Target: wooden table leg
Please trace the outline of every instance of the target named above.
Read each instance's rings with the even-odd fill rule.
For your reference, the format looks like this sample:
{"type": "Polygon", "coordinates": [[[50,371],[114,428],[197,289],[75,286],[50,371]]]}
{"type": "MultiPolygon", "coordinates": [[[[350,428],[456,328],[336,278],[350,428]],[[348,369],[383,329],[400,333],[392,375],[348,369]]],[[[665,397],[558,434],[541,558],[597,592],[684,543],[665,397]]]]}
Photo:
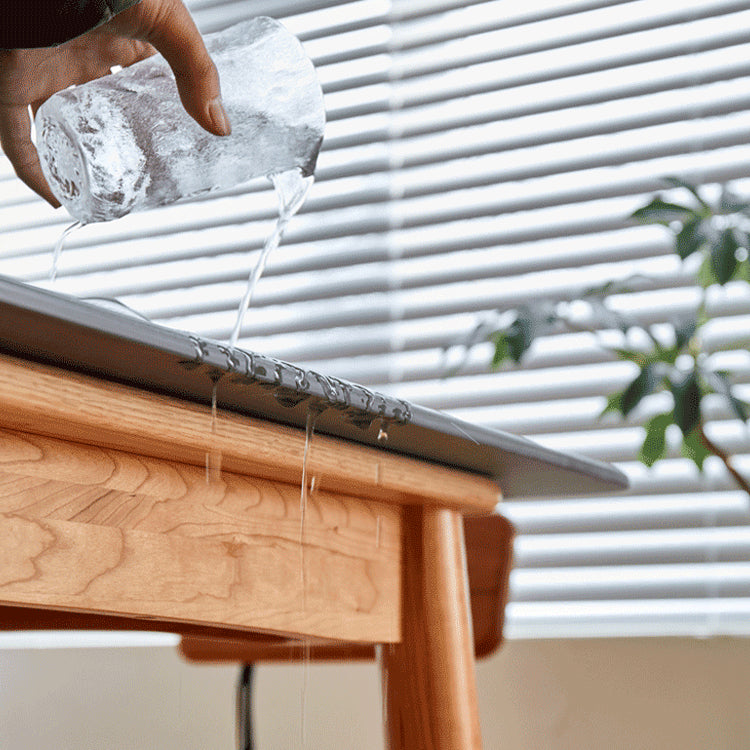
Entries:
{"type": "Polygon", "coordinates": [[[390,750],[482,750],[477,703],[472,631],[469,602],[462,518],[458,512],[442,509],[406,507],[404,511],[404,525],[402,594],[403,608],[402,640],[399,644],[383,647],[383,680],[386,704],[387,735],[390,750]]]}

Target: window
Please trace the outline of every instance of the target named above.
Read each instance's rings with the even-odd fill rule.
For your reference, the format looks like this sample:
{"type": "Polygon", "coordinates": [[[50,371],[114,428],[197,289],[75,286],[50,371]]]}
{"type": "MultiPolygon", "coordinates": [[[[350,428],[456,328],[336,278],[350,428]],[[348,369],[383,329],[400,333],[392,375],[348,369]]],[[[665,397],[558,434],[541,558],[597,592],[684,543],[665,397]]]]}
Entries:
{"type": "MultiPolygon", "coordinates": [[[[610,360],[587,333],[562,333],[540,339],[524,369],[489,373],[490,344],[474,346],[457,376],[444,378],[475,326],[520,303],[563,298],[584,286],[641,273],[656,278],[653,286],[611,300],[644,320],[660,321],[695,302],[692,286],[660,228],[636,225],[626,218],[673,174],[709,187],[729,180],[740,193],[750,193],[750,2],[723,0],[531,0],[520,5],[494,0],[258,0],[254,1],[192,0],[189,4],[202,31],[216,31],[251,14],[276,16],[302,39],[324,86],[329,121],[315,186],[266,270],[243,328],[241,345],[560,448],[619,464],[633,483],[625,496],[509,501],[503,509],[520,530],[507,624],[508,636],[747,633],[750,629],[750,500],[720,466],[709,460],[703,475],[676,453],[649,470],[635,460],[647,417],[661,408],[655,396],[627,423],[597,420],[608,395],[634,375],[629,363],[610,360]]],[[[67,222],[20,185],[4,161],[0,167],[0,273],[81,296],[115,297],[156,322],[220,339],[228,338],[249,271],[275,218],[275,198],[264,180],[197,201],[86,228],[70,236],[55,284],[48,282],[52,246],[67,222]]],[[[715,303],[712,347],[750,326],[750,293],[731,284],[715,303]]],[[[711,435],[735,455],[737,469],[750,474],[748,431],[717,407],[709,425],[711,435]]],[[[742,375],[741,396],[750,397],[750,356],[741,350],[725,355],[742,375]]]]}

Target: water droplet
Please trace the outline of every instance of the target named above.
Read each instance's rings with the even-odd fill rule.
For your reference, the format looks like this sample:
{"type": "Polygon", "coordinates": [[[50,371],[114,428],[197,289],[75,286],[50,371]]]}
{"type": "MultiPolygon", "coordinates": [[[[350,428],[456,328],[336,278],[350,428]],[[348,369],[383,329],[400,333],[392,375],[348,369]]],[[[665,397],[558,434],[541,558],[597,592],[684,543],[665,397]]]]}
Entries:
{"type": "Polygon", "coordinates": [[[200,365],[204,364],[205,359],[208,355],[208,351],[206,342],[196,336],[190,335],[188,337],[194,348],[195,356],[195,360],[200,365]]]}
{"type": "Polygon", "coordinates": [[[217,348],[224,357],[225,356],[227,369],[231,372],[236,374],[241,371],[241,359],[235,350],[221,345],[217,345],[217,348]]]}
{"type": "Polygon", "coordinates": [[[331,379],[326,376],[316,372],[312,374],[317,382],[320,386],[327,401],[332,404],[336,402],[337,391],[331,381],[331,379]]]}
{"type": "Polygon", "coordinates": [[[379,429],[377,437],[377,442],[381,444],[385,444],[388,440],[388,433],[385,427],[381,426],[379,429]]]}
{"type": "Polygon", "coordinates": [[[293,408],[303,401],[310,397],[306,394],[284,387],[279,387],[273,390],[273,397],[283,406],[287,408],[293,408]]]}
{"type": "Polygon", "coordinates": [[[306,371],[293,365],[289,365],[289,369],[294,373],[295,387],[299,390],[307,391],[310,387],[310,385],[306,371]]]}

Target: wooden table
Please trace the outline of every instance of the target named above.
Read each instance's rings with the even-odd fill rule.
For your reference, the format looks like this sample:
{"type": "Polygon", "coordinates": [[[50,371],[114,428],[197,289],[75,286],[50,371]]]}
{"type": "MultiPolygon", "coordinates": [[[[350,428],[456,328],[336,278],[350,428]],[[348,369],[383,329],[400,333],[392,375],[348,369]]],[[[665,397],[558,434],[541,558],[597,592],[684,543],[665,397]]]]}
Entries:
{"type": "MultiPolygon", "coordinates": [[[[0,605],[24,628],[23,613],[71,613],[104,621],[200,635],[262,633],[320,643],[383,644],[390,749],[463,750],[480,747],[462,515],[491,513],[501,495],[497,482],[487,476],[325,435],[314,435],[307,446],[304,430],[229,411],[3,353],[0,357],[0,605]],[[302,503],[303,463],[307,500],[302,503]]],[[[564,461],[552,468],[566,481],[578,474],[598,487],[613,481],[564,461]]],[[[523,443],[521,464],[536,459],[523,443]]]]}
{"type": "Polygon", "coordinates": [[[308,447],[306,473],[312,486],[302,524],[300,487],[305,441],[303,431],[219,411],[214,420],[210,408],[3,355],[0,370],[0,603],[241,630],[256,630],[289,636],[385,644],[391,748],[480,748],[461,512],[490,512],[498,501],[498,487],[489,479],[323,436],[314,436],[308,447]],[[221,471],[207,477],[206,456],[221,460],[221,471]]]}

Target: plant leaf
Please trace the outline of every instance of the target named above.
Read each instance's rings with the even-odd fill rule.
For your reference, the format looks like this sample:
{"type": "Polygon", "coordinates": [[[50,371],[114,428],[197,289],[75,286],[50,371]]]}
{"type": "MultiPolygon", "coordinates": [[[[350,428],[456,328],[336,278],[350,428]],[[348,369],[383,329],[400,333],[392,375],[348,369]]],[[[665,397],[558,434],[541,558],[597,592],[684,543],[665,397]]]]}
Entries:
{"type": "Polygon", "coordinates": [[[648,356],[642,352],[617,347],[613,347],[611,350],[617,355],[620,360],[631,361],[639,365],[639,367],[643,367],[648,362],[648,356]]]}
{"type": "MultiPolygon", "coordinates": [[[[747,258],[741,261],[738,261],[738,266],[736,270],[734,275],[734,279],[750,283],[750,259],[747,258]]],[[[744,247],[748,247],[748,243],[744,243],[744,247]]]]}
{"type": "Polygon", "coordinates": [[[750,208],[750,203],[743,200],[735,193],[725,185],[723,185],[719,201],[719,208],[721,212],[728,213],[734,213],[744,211],[750,208]]]}
{"type": "Polygon", "coordinates": [[[683,456],[692,460],[701,472],[703,470],[704,461],[711,453],[701,439],[698,427],[695,427],[687,434],[683,436],[681,452],[683,456]]]}
{"type": "Polygon", "coordinates": [[[602,299],[613,294],[629,293],[634,291],[633,282],[644,282],[653,284],[653,278],[645,274],[639,273],[634,273],[622,279],[613,279],[601,284],[585,288],[579,296],[583,299],[595,298],[602,299]]]}
{"type": "Polygon", "coordinates": [[[677,383],[670,382],[670,387],[674,400],[673,416],[675,422],[686,436],[698,425],[700,418],[700,404],[702,395],[697,372],[693,370],[677,383]]]}
{"type": "Polygon", "coordinates": [[[679,257],[684,260],[697,251],[705,244],[708,239],[703,229],[703,220],[698,217],[685,222],[680,231],[676,234],[675,241],[675,250],[679,257]]]}
{"type": "Polygon", "coordinates": [[[643,398],[653,392],[659,380],[659,375],[655,363],[649,362],[644,365],[639,373],[623,392],[622,397],[621,409],[623,416],[627,416],[640,402],[643,398]]]}
{"type": "Polygon", "coordinates": [[[669,413],[663,413],[655,416],[648,421],[646,425],[646,436],[640,451],[639,458],[646,466],[650,467],[657,461],[664,457],[666,450],[666,430],[673,420],[673,415],[669,413]]]}
{"type": "Polygon", "coordinates": [[[687,206],[664,201],[663,199],[657,196],[651,200],[651,202],[635,211],[631,214],[631,218],[648,223],[657,223],[667,225],[675,221],[686,222],[696,218],[700,218],[700,215],[693,209],[687,206]]]}
{"type": "Polygon", "coordinates": [[[622,393],[619,392],[612,394],[608,397],[606,406],[599,415],[599,419],[612,412],[622,413],[622,393]]]}
{"type": "Polygon", "coordinates": [[[732,278],[737,266],[736,252],[739,246],[735,232],[732,228],[727,228],[722,233],[717,243],[711,249],[711,262],[714,273],[719,284],[723,285],[732,278]]]}
{"type": "Polygon", "coordinates": [[[592,310],[600,327],[610,327],[618,329],[625,333],[633,327],[640,327],[640,325],[635,319],[620,312],[613,310],[606,305],[604,300],[594,297],[587,297],[586,299],[592,310]]]}
{"type": "Polygon", "coordinates": [[[712,259],[710,254],[705,254],[701,265],[696,274],[696,280],[701,287],[707,288],[719,282],[718,281],[713,269],[712,259]]]}
{"type": "Polygon", "coordinates": [[[586,299],[590,297],[594,297],[602,299],[612,294],[629,291],[628,287],[624,287],[620,281],[613,279],[599,285],[585,288],[581,293],[581,298],[586,299]]]}
{"type": "Polygon", "coordinates": [[[682,350],[690,341],[695,334],[698,327],[698,322],[696,318],[692,317],[687,317],[674,322],[673,323],[675,334],[675,345],[678,350],[682,350]]]}
{"type": "Polygon", "coordinates": [[[515,321],[508,327],[505,336],[510,356],[516,363],[519,363],[523,355],[530,347],[533,342],[535,335],[535,322],[530,316],[519,314],[515,321]]]}
{"type": "Polygon", "coordinates": [[[750,415],[749,411],[750,407],[749,405],[734,395],[728,374],[721,371],[715,371],[706,374],[710,384],[718,394],[723,395],[727,400],[732,410],[740,421],[746,422],[750,415]]]}
{"type": "Polygon", "coordinates": [[[665,363],[669,365],[674,365],[680,353],[680,348],[676,345],[667,347],[657,344],[655,351],[655,358],[657,361],[665,363]]]}
{"type": "Polygon", "coordinates": [[[664,181],[674,187],[681,187],[687,189],[697,200],[703,208],[710,210],[710,206],[708,204],[701,196],[698,191],[697,186],[676,176],[664,176],[664,181]]]}
{"type": "Polygon", "coordinates": [[[504,331],[500,331],[492,334],[492,340],[495,346],[495,348],[491,362],[491,369],[497,369],[505,360],[510,358],[509,350],[506,335],[504,331]]]}

